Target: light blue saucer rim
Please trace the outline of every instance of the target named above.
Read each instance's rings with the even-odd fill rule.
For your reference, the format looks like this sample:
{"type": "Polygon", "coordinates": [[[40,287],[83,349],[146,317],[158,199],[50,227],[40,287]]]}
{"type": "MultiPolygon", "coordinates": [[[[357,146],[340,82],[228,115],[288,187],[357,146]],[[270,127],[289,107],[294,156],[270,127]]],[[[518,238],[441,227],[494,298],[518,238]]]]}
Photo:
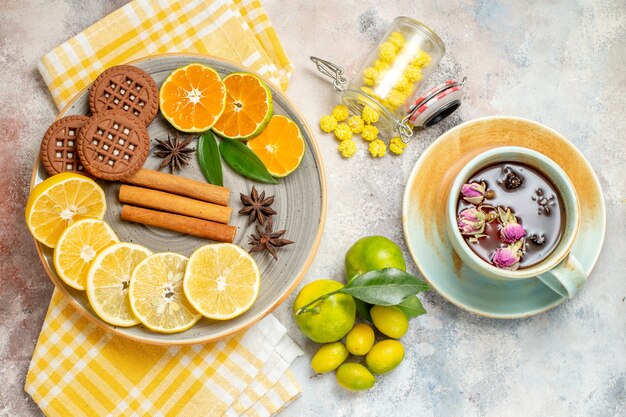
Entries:
{"type": "MultiPolygon", "coordinates": [[[[427,283],[445,299],[457,307],[480,316],[498,319],[516,319],[528,317],[551,310],[564,302],[567,298],[559,298],[554,302],[543,307],[517,314],[494,314],[470,307],[453,297],[438,288],[435,280],[430,279],[421,266],[412,243],[409,233],[408,216],[409,206],[412,187],[409,186],[414,180],[424,160],[428,158],[439,141],[445,136],[461,130],[474,123],[487,122],[491,120],[504,120],[519,121],[536,125],[550,132],[563,141],[570,144],[592,176],[594,184],[600,196],[597,215],[599,229],[597,233],[601,235],[597,250],[591,259],[587,259],[586,266],[582,265],[588,278],[598,261],[605,238],[606,230],[606,209],[603,191],[597,176],[591,165],[579,149],[574,146],[568,139],[553,129],[542,124],[523,117],[502,115],[481,117],[464,122],[445,132],[430,145],[418,159],[407,180],[403,197],[402,214],[403,231],[408,250],[418,270],[427,283]]],[[[448,236],[442,237],[448,242],[448,236]]]]}

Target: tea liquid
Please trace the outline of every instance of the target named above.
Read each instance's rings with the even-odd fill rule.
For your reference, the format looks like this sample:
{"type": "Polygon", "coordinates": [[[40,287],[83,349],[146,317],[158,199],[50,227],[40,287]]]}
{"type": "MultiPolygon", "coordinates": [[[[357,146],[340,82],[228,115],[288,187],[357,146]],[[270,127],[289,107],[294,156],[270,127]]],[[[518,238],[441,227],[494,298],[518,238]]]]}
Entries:
{"type": "MultiPolygon", "coordinates": [[[[506,162],[493,165],[484,168],[473,175],[467,182],[485,182],[488,189],[494,192],[493,198],[483,200],[483,205],[500,206],[504,208],[509,207],[516,216],[518,221],[527,232],[526,239],[526,251],[522,257],[519,270],[536,265],[552,253],[559,242],[562,234],[563,206],[561,199],[555,188],[545,176],[532,167],[523,164],[506,162]],[[508,170],[519,175],[523,178],[522,185],[514,189],[507,189],[505,180],[508,170]]],[[[469,236],[464,236],[466,243],[477,255],[487,262],[491,263],[491,256],[496,249],[505,245],[499,237],[500,224],[497,219],[486,225],[484,233],[486,237],[479,238],[477,243],[469,242],[469,236]]],[[[457,213],[466,208],[475,206],[460,198],[457,204],[457,213]]]]}

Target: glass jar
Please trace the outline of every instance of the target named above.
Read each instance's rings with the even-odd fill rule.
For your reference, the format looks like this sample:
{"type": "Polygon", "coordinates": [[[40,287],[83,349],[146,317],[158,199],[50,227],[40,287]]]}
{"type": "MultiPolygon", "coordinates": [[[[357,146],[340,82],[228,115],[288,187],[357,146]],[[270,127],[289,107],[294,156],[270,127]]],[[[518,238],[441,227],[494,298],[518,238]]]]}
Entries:
{"type": "Polygon", "coordinates": [[[432,89],[436,94],[419,96],[418,92],[423,83],[432,73],[445,53],[445,45],[438,35],[424,24],[412,18],[402,16],[395,19],[375,48],[370,53],[356,76],[349,84],[342,68],[330,62],[315,57],[311,57],[320,72],[332,78],[334,89],[342,95],[342,100],[354,114],[361,114],[365,105],[375,110],[379,116],[377,126],[381,135],[389,138],[399,135],[406,143],[411,138],[416,121],[422,123],[422,128],[442,119],[456,109],[460,104],[461,89],[463,85],[451,80],[445,84],[432,89]],[[446,89],[450,93],[444,103],[437,98],[443,98],[446,89]],[[425,114],[416,115],[419,109],[430,109],[425,114]],[[441,104],[448,106],[445,111],[440,109],[441,104]],[[425,98],[430,99],[428,103],[422,102],[425,98]],[[438,101],[438,106],[432,105],[438,101]]]}

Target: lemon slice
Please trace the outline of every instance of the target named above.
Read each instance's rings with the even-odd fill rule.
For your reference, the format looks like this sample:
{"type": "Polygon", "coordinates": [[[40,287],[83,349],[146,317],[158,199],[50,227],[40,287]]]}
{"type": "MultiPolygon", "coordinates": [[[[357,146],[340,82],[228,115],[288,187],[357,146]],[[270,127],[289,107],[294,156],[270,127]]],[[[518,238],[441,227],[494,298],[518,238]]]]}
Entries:
{"type": "Polygon", "coordinates": [[[60,236],[67,227],[80,219],[89,218],[103,219],[106,209],[105,194],[96,182],[82,175],[74,173],[60,173],[49,178],[36,186],[30,194],[25,211],[26,221],[29,229],[36,240],[49,247],[54,248],[60,236]]]}
{"type": "Polygon", "coordinates": [[[132,271],[140,262],[153,253],[148,249],[136,244],[123,242],[111,245],[99,252],[89,267],[86,282],[86,290],[89,301],[96,314],[109,324],[122,327],[129,327],[140,323],[133,313],[129,302],[128,289],[132,271]]]}
{"type": "Polygon", "coordinates": [[[174,333],[186,330],[193,326],[202,317],[193,308],[187,300],[183,291],[183,281],[187,258],[175,253],[158,253],[147,258],[140,262],[132,272],[129,290],[130,305],[135,316],[148,328],[154,331],[165,333],[174,333]]]}
{"type": "Polygon", "coordinates": [[[259,293],[260,275],[257,264],[251,256],[238,246],[231,244],[211,244],[200,247],[191,255],[185,272],[184,291],[191,305],[204,316],[216,320],[225,320],[234,318],[242,314],[252,306],[259,293]]]}
{"type": "Polygon", "coordinates": [[[90,266],[99,251],[115,243],[120,241],[110,226],[102,220],[92,219],[84,219],[76,222],[67,228],[60,237],[54,252],[54,265],[58,274],[65,283],[74,288],[80,290],[84,290],[88,272],[90,266]]]}

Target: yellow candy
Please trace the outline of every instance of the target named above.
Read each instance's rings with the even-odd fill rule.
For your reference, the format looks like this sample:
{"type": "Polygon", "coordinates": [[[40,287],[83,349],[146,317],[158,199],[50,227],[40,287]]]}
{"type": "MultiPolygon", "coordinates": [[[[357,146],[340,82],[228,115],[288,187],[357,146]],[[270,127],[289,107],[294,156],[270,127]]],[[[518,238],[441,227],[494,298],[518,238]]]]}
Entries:
{"type": "Polygon", "coordinates": [[[381,104],[386,108],[392,111],[395,109],[391,109],[391,107],[388,102],[387,100],[380,100],[381,104]]]}
{"type": "Polygon", "coordinates": [[[347,123],[348,125],[351,129],[353,133],[360,133],[363,129],[364,125],[364,121],[363,120],[360,116],[356,115],[353,116],[349,118],[347,123]]]}
{"type": "Polygon", "coordinates": [[[362,114],[362,118],[364,122],[372,124],[377,122],[379,118],[379,115],[377,111],[370,107],[366,105],[363,109],[362,114]]]}
{"type": "Polygon", "coordinates": [[[353,133],[349,126],[345,123],[339,123],[334,132],[335,135],[338,140],[343,141],[351,139],[353,135],[353,133]]]}
{"type": "Polygon", "coordinates": [[[404,75],[407,79],[408,81],[413,82],[417,82],[421,80],[423,76],[422,72],[420,67],[416,65],[409,65],[406,69],[404,73],[404,75]]]}
{"type": "Polygon", "coordinates": [[[405,39],[404,35],[400,32],[392,32],[388,39],[388,41],[398,48],[399,49],[400,49],[404,46],[405,40],[405,39]]]}
{"type": "Polygon", "coordinates": [[[339,151],[341,154],[343,158],[348,158],[352,156],[353,156],[356,151],[356,144],[354,140],[343,140],[339,145],[339,151]]]}
{"type": "Polygon", "coordinates": [[[326,115],[321,118],[320,123],[320,127],[322,131],[329,133],[334,131],[338,124],[337,120],[331,115],[326,115]]]}
{"type": "Polygon", "coordinates": [[[396,108],[403,104],[406,99],[407,96],[401,92],[395,89],[391,91],[390,92],[387,97],[387,102],[389,103],[390,107],[396,108]]]}
{"type": "Polygon", "coordinates": [[[395,58],[397,50],[397,47],[393,44],[389,42],[382,42],[379,48],[379,57],[382,61],[391,62],[395,58]]]}
{"type": "Polygon", "coordinates": [[[402,89],[398,89],[398,90],[405,98],[406,99],[410,96],[414,89],[415,85],[414,83],[409,82],[403,85],[402,84],[402,89]]]}
{"type": "Polygon", "coordinates": [[[380,73],[381,73],[389,69],[390,65],[388,62],[382,61],[378,59],[376,60],[375,60],[373,68],[379,72],[380,73]]]}
{"type": "Polygon", "coordinates": [[[386,147],[385,143],[381,140],[379,139],[375,139],[377,140],[372,141],[369,146],[369,150],[370,154],[374,157],[379,157],[379,158],[385,155],[386,151],[386,147]]]}
{"type": "Polygon", "coordinates": [[[370,86],[374,85],[379,75],[379,71],[372,67],[367,67],[363,72],[363,81],[366,85],[370,85],[370,86]]]}
{"type": "Polygon", "coordinates": [[[368,125],[364,126],[361,133],[363,138],[364,139],[371,142],[372,141],[376,140],[378,135],[378,130],[375,126],[371,125],[368,125]]]}
{"type": "Polygon", "coordinates": [[[361,91],[365,93],[371,97],[376,99],[380,101],[380,98],[371,88],[367,87],[361,87],[361,91]]]}
{"type": "Polygon", "coordinates": [[[407,145],[402,141],[400,137],[393,137],[390,141],[389,148],[391,152],[397,155],[401,155],[404,151],[407,145]]]}
{"type": "Polygon", "coordinates": [[[339,122],[345,121],[349,116],[349,110],[347,106],[343,105],[336,105],[332,112],[332,116],[339,122]]]}
{"type": "Polygon", "coordinates": [[[413,87],[413,83],[409,81],[407,77],[404,74],[399,80],[394,87],[394,88],[400,92],[405,93],[409,93],[411,92],[413,87]]]}
{"type": "Polygon", "coordinates": [[[420,50],[419,54],[413,59],[412,64],[419,67],[423,68],[428,66],[429,64],[430,66],[431,59],[430,55],[424,51],[420,50]]]}

